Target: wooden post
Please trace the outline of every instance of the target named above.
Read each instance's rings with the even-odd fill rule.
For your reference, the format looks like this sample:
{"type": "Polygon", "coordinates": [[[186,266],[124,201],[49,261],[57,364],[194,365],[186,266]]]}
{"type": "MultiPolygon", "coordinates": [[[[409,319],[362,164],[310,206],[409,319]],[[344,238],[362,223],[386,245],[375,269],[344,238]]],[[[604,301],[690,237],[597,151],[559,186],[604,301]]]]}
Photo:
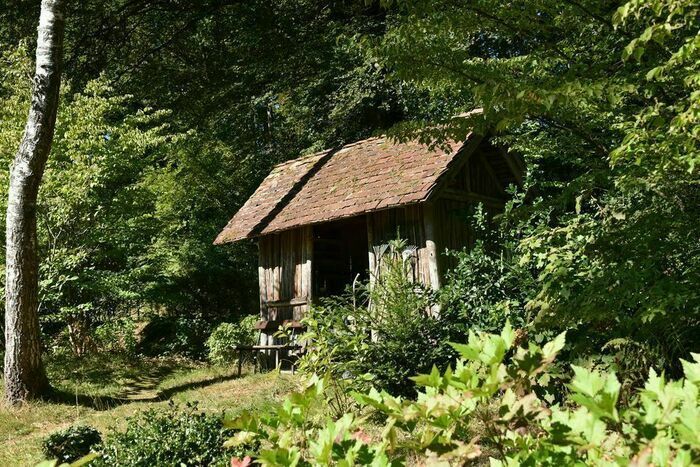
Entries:
{"type": "MultiPolygon", "coordinates": [[[[268,243],[263,244],[264,239],[258,240],[258,264],[259,286],[260,310],[259,314],[260,316],[260,320],[268,320],[267,313],[266,302],[270,297],[267,296],[267,285],[266,256],[264,250],[268,243]]],[[[260,345],[267,345],[267,340],[264,332],[260,332],[258,343],[260,345]]]]}
{"type": "MultiPolygon", "coordinates": [[[[378,259],[374,250],[374,237],[373,218],[371,213],[365,215],[367,232],[368,244],[369,274],[369,284],[370,290],[372,290],[376,281],[378,272],[378,259]]],[[[372,329],[370,331],[371,336],[370,337],[372,342],[376,342],[378,338],[376,330],[372,329]]],[[[373,313],[372,299],[370,294],[368,309],[370,313],[373,313]]]]}
{"type": "Polygon", "coordinates": [[[302,285],[301,296],[306,298],[307,302],[303,310],[307,311],[313,300],[313,258],[314,242],[313,227],[309,226],[302,229],[303,243],[303,250],[302,259],[303,263],[302,270],[302,285]]]}
{"type": "MultiPolygon", "coordinates": [[[[440,289],[440,273],[438,261],[438,257],[436,237],[436,228],[434,216],[434,207],[432,203],[426,203],[423,207],[423,217],[425,236],[425,245],[427,254],[428,262],[429,280],[431,288],[436,291],[440,289]]],[[[430,310],[435,314],[439,313],[439,306],[435,305],[430,310]]]]}
{"type": "Polygon", "coordinates": [[[242,373],[242,361],[243,351],[242,349],[238,349],[238,377],[240,377],[242,373]]]}
{"type": "Polygon", "coordinates": [[[375,278],[376,262],[376,256],[374,252],[374,235],[371,214],[365,214],[366,222],[367,233],[368,243],[368,255],[369,271],[370,275],[369,279],[371,284],[373,283],[375,278]]]}

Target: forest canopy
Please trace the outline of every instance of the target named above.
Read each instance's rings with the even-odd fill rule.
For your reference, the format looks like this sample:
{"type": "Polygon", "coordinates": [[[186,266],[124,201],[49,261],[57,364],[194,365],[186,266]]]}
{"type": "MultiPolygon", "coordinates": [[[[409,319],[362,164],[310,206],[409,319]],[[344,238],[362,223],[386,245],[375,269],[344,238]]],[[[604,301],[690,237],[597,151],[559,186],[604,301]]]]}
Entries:
{"type": "MultiPolygon", "coordinates": [[[[489,295],[488,302],[511,316],[547,332],[568,329],[570,346],[593,358],[613,356],[620,365],[656,366],[679,374],[678,358],[698,349],[700,258],[698,147],[700,109],[698,4],[690,0],[655,0],[646,2],[453,0],[351,1],[316,2],[308,0],[260,1],[210,0],[202,1],[71,2],[67,14],[64,82],[54,143],[39,201],[40,315],[47,342],[69,342],[77,354],[96,327],[127,316],[168,316],[183,333],[168,345],[198,355],[213,323],[240,318],[257,310],[255,248],[251,242],[216,248],[211,241],[275,163],[377,134],[441,145],[447,138],[463,140],[472,129],[493,136],[495,142],[524,157],[528,169],[525,181],[496,227],[495,243],[474,252],[489,260],[483,283],[460,282],[466,289],[450,291],[461,303],[490,294],[486,283],[506,284],[497,299],[489,295]]],[[[0,145],[3,162],[2,191],[7,192],[7,168],[20,139],[32,84],[29,77],[39,8],[31,1],[11,0],[0,6],[0,145]]],[[[475,264],[462,263],[463,280],[475,264]]]]}
{"type": "MultiPolygon", "coordinates": [[[[46,438],[43,452],[70,462],[93,449],[96,465],[177,464],[267,465],[445,463],[491,462],[495,465],[666,464],[687,465],[700,462],[700,101],[700,4],[695,0],[329,0],[165,0],[63,1],[7,0],[0,5],[0,209],[3,224],[19,212],[11,200],[32,117],[46,102],[34,58],[51,35],[62,58],[57,114],[44,111],[51,133],[42,147],[50,152],[36,201],[26,196],[29,230],[37,229],[40,352],[25,361],[44,372],[40,354],[46,356],[49,379],[56,382],[50,401],[95,411],[129,405],[132,387],[113,389],[129,379],[159,392],[143,402],[154,406],[129,420],[124,431],[75,425],[46,438]],[[438,252],[453,266],[435,287],[412,280],[406,270],[406,238],[386,239],[384,274],[356,280],[342,294],[314,301],[300,321],[273,330],[275,342],[294,342],[294,362],[310,383],[278,406],[272,403],[292,390],[293,379],[241,376],[246,352],[259,343],[258,248],[253,240],[214,246],[215,237],[278,163],[382,134],[398,142],[417,140],[434,149],[479,135],[499,157],[517,157],[527,167],[520,183],[503,188],[508,200],[497,213],[476,202],[460,214],[471,238],[468,249],[438,252]],[[234,418],[199,413],[187,396],[231,379],[234,360],[241,392],[270,389],[234,418]],[[59,11],[53,33],[36,36],[41,4],[59,11]],[[180,393],[189,404],[185,409],[155,405],[180,393]],[[96,397],[77,394],[88,387],[96,397]]],[[[21,319],[9,319],[1,351],[12,361],[22,338],[21,319]]],[[[6,228],[4,273],[17,269],[10,255],[19,242],[6,228]]],[[[0,416],[0,433],[22,431],[0,416]]],[[[6,365],[4,391],[14,384],[6,365]]],[[[12,318],[12,293],[7,292],[7,316],[12,318]]]]}

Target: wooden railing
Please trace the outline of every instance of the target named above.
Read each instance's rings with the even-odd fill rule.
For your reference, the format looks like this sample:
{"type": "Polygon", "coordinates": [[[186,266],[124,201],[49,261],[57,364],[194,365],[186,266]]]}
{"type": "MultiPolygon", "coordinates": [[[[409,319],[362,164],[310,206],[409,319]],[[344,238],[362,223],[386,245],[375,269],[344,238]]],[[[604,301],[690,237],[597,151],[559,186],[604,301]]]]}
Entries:
{"type": "MultiPolygon", "coordinates": [[[[255,371],[261,353],[268,351],[271,351],[275,353],[275,369],[279,369],[281,365],[280,352],[284,351],[301,350],[301,346],[294,344],[284,344],[280,345],[264,345],[242,346],[237,346],[236,349],[238,352],[238,376],[241,376],[243,357],[244,352],[252,352],[254,359],[253,363],[255,371]]],[[[295,371],[295,361],[290,360],[292,375],[295,371]]]]}

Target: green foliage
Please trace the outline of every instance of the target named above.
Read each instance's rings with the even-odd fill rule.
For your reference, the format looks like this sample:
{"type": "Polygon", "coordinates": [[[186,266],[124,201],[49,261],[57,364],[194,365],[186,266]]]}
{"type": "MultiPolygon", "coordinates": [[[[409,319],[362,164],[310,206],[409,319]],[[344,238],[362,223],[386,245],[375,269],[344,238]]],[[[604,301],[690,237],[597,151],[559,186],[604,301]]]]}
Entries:
{"type": "Polygon", "coordinates": [[[342,462],[346,465],[386,465],[402,463],[409,459],[414,463],[459,465],[489,460],[492,465],[691,465],[700,459],[700,439],[697,435],[700,418],[700,355],[694,354],[694,362],[682,361],[685,378],[672,382],[651,370],[645,385],[627,407],[619,404],[620,384],[614,373],[598,372],[575,366],[565,399],[559,403],[552,398],[553,363],[565,344],[564,333],[542,346],[529,342],[524,348],[516,345],[516,332],[508,324],[500,334],[470,333],[468,343],[453,345],[461,357],[455,366],[442,373],[435,368],[431,372],[413,379],[423,388],[415,402],[374,390],[355,396],[364,407],[382,415],[386,421],[380,438],[373,437],[364,432],[365,418],[349,413],[336,421],[312,416],[323,401],[319,397],[328,378],[313,378],[305,391],[291,396],[273,415],[246,414],[226,424],[240,431],[227,443],[234,446],[260,441],[261,449],[250,454],[262,465],[329,465],[342,462]]]}
{"type": "Polygon", "coordinates": [[[238,354],[236,350],[237,346],[250,346],[256,344],[257,332],[254,327],[258,319],[258,315],[250,315],[245,317],[236,323],[222,323],[216,327],[207,340],[208,355],[209,361],[215,364],[221,365],[230,363],[238,358],[238,354]]]}
{"type": "Polygon", "coordinates": [[[700,23],[698,16],[700,9],[693,0],[658,0],[647,2],[632,0],[618,8],[613,17],[614,28],[624,31],[634,31],[635,35],[623,49],[623,58],[631,64],[637,65],[640,73],[645,77],[640,80],[638,93],[662,95],[664,99],[647,99],[631,120],[621,123],[620,128],[626,133],[623,142],[612,152],[613,160],[632,159],[653,170],[657,176],[664,176],[667,171],[673,172],[679,168],[685,168],[692,173],[698,163],[698,127],[700,123],[700,40],[697,33],[700,23]]]}
{"type": "MultiPolygon", "coordinates": [[[[55,139],[43,181],[38,204],[38,238],[42,261],[40,271],[40,310],[43,328],[51,335],[66,327],[70,349],[79,356],[95,346],[94,329],[115,318],[126,317],[137,307],[148,303],[145,285],[157,279],[142,268],[147,247],[163,228],[152,216],[156,204],[149,182],[165,155],[183,142],[187,135],[175,133],[165,122],[171,113],[142,106],[130,95],[119,95],[102,78],[88,84],[82,92],[73,94],[67,85],[59,112],[55,139]]],[[[6,76],[0,94],[3,104],[0,119],[0,152],[5,159],[5,171],[17,147],[23,125],[31,82],[24,73],[29,66],[24,46],[5,53],[0,64],[0,73],[6,76]]],[[[7,192],[7,176],[0,186],[0,195],[7,192]]]]}
{"type": "Polygon", "coordinates": [[[136,350],[135,322],[130,318],[125,317],[105,321],[95,329],[95,337],[97,346],[100,350],[115,353],[123,353],[127,355],[133,355],[136,350]]]}
{"type": "Polygon", "coordinates": [[[514,210],[507,226],[515,241],[511,259],[485,260],[478,251],[468,259],[475,271],[485,272],[491,280],[475,284],[466,279],[454,296],[464,293],[470,309],[477,309],[480,303],[493,303],[498,323],[505,314],[524,309],[539,325],[556,332],[573,327],[570,338],[578,356],[593,356],[603,349],[624,380],[638,379],[638,370],[626,366],[640,359],[680,376],[679,359],[700,348],[696,327],[700,321],[698,221],[700,200],[698,169],[698,33],[699,4],[689,0],[607,2],[594,0],[584,2],[483,0],[475,2],[409,0],[391,3],[394,15],[379,51],[397,78],[428,91],[435,100],[450,100],[463,112],[482,107],[483,111],[403,122],[395,131],[400,138],[419,137],[430,143],[449,137],[463,139],[472,129],[497,135],[495,141],[524,156],[528,169],[524,184],[525,196],[514,210]],[[519,271],[529,271],[534,280],[525,275],[521,283],[519,271]],[[632,351],[639,357],[630,361],[632,351]]]}
{"type": "Polygon", "coordinates": [[[68,463],[76,461],[92,452],[94,452],[102,440],[99,431],[92,427],[81,425],[76,425],[52,433],[43,440],[42,445],[43,454],[49,459],[56,459],[58,463],[68,463]]]}
{"type": "MultiPolygon", "coordinates": [[[[310,351],[302,358],[300,369],[309,373],[333,373],[334,384],[345,384],[357,389],[366,388],[368,382],[398,394],[410,396],[416,393],[408,378],[415,373],[429,370],[434,364],[445,368],[455,355],[447,343],[460,329],[450,313],[436,313],[432,311],[437,302],[431,292],[413,281],[410,276],[410,256],[403,256],[405,242],[395,240],[382,260],[383,268],[371,285],[359,286],[348,296],[326,300],[323,306],[314,308],[303,320],[308,332],[301,338],[308,343],[310,351]]],[[[336,409],[340,412],[346,404],[337,401],[336,409]]]]}
{"type": "Polygon", "coordinates": [[[349,412],[336,421],[328,420],[324,421],[317,416],[322,405],[325,386],[329,378],[321,379],[314,375],[303,392],[296,393],[289,398],[271,414],[246,413],[233,419],[225,419],[225,426],[238,431],[225,444],[230,447],[255,446],[245,452],[262,465],[284,466],[329,465],[389,465],[383,444],[371,445],[365,442],[366,437],[358,427],[363,421],[349,412]]]}
{"type": "Polygon", "coordinates": [[[507,219],[513,207],[512,203],[505,214],[501,215],[497,223],[489,222],[486,213],[481,205],[477,206],[472,219],[472,231],[476,239],[473,247],[457,252],[447,252],[456,259],[456,265],[447,272],[444,285],[440,291],[440,300],[444,308],[459,317],[459,322],[463,324],[465,333],[468,329],[495,332],[502,329],[507,320],[519,328],[524,327],[530,323],[525,307],[536,287],[535,278],[530,270],[519,265],[516,253],[518,240],[509,229],[507,219]]]}
{"type": "Polygon", "coordinates": [[[196,405],[189,405],[183,408],[172,404],[166,409],[148,409],[129,419],[125,430],[112,432],[107,435],[101,448],[101,455],[93,465],[114,466],[183,465],[195,466],[227,465],[230,458],[225,452],[223,444],[230,434],[223,427],[220,417],[203,413],[197,410],[196,405]]]}
{"type": "MultiPolygon", "coordinates": [[[[132,95],[119,93],[103,78],[90,82],[78,93],[65,83],[52,152],[42,185],[38,209],[41,258],[40,283],[42,326],[47,334],[56,335],[61,329],[68,329],[65,339],[59,339],[78,355],[96,349],[95,328],[114,319],[129,318],[135,310],[146,311],[166,307],[172,314],[203,315],[215,322],[233,314],[231,309],[246,308],[252,301],[253,258],[249,244],[226,249],[216,248],[210,242],[234,208],[220,205],[219,198],[231,199],[226,170],[249,178],[250,166],[225,159],[232,156],[229,149],[220,144],[209,144],[193,131],[179,132],[173,129],[171,112],[159,111],[145,105],[132,95]],[[211,173],[220,173],[221,180],[212,184],[211,173]],[[242,287],[229,287],[236,282],[242,287]]],[[[4,78],[0,90],[0,152],[4,160],[5,182],[0,184],[0,195],[7,190],[7,168],[21,137],[31,84],[27,71],[30,66],[25,46],[4,51],[0,65],[0,73],[4,78]]],[[[241,204],[243,193],[237,199],[241,204]]]]}
{"type": "MultiPolygon", "coordinates": [[[[183,8],[171,2],[154,9],[147,2],[119,0],[107,4],[90,0],[68,7],[64,81],[55,142],[41,192],[39,226],[43,331],[53,336],[70,324],[70,335],[60,341],[79,354],[92,350],[94,328],[113,318],[164,312],[171,316],[200,316],[211,324],[238,318],[257,308],[255,247],[250,241],[222,247],[212,245],[212,240],[274,164],[305,152],[353,141],[389,127],[401,117],[412,97],[407,87],[388,82],[380,61],[364,44],[383,34],[385,14],[378,6],[349,1],[326,4],[305,0],[286,0],[275,3],[202,1],[183,8]]],[[[0,7],[0,151],[5,171],[19,143],[29,101],[32,39],[36,34],[36,15],[18,15],[27,5],[11,0],[0,7]]]]}
{"type": "Polygon", "coordinates": [[[139,352],[149,356],[166,355],[182,356],[198,360],[206,358],[206,342],[213,325],[201,317],[195,316],[179,316],[154,316],[143,329],[140,334],[140,341],[137,347],[139,352]]]}
{"type": "MultiPolygon", "coordinates": [[[[331,374],[322,392],[333,397],[333,410],[342,416],[352,405],[344,389],[377,386],[414,396],[406,377],[435,363],[442,368],[454,353],[444,342],[467,329],[497,330],[505,321],[554,334],[566,329],[575,363],[597,367],[596,371],[576,368],[569,394],[561,391],[544,348],[513,349],[510,335],[479,337],[458,350],[466,356],[453,371],[417,378],[426,388],[414,403],[378,392],[359,398],[389,419],[386,438],[377,445],[359,429],[365,419],[352,414],[324,424],[306,416],[320,397],[317,388],[295,399],[253,431],[266,445],[265,463],[385,462],[396,459],[459,462],[490,456],[509,464],[697,463],[697,365],[679,363],[699,348],[700,301],[699,76],[699,3],[693,0],[607,1],[408,0],[375,2],[249,1],[158,2],[85,0],[69,7],[64,90],[55,143],[38,204],[42,329],[79,355],[101,346],[112,350],[109,336],[125,335],[109,323],[142,313],[159,315],[145,331],[144,352],[205,356],[205,340],[216,323],[255,308],[255,254],[250,243],[215,248],[210,241],[275,163],[308,151],[352,141],[400,123],[393,133],[437,144],[446,137],[462,139],[472,130],[497,135],[494,141],[525,157],[528,169],[522,195],[503,220],[498,246],[480,238],[471,252],[459,253],[457,266],[441,296],[442,314],[436,318],[425,312],[436,300],[399,274],[370,297],[366,291],[328,303],[313,312],[307,323],[316,351],[304,360],[307,369],[331,374]],[[667,383],[659,371],[645,382],[651,365],[682,381],[667,383]]],[[[21,1],[9,0],[0,9],[0,181],[0,195],[5,195],[8,164],[21,135],[30,93],[28,47],[17,43],[35,34],[36,19],[21,1]]]]}

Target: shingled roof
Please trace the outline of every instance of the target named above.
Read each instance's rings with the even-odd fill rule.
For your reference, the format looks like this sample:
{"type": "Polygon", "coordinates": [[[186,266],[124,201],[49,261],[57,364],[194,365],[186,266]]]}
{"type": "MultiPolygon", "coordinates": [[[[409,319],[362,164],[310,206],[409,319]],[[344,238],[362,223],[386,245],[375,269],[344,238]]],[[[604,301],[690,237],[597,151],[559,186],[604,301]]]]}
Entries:
{"type": "Polygon", "coordinates": [[[375,137],[347,145],[338,150],[330,150],[293,160],[277,165],[216,238],[215,243],[221,244],[273,233],[304,225],[320,223],[349,217],[369,212],[426,201],[434,190],[441,175],[445,173],[461,147],[461,143],[450,143],[448,151],[438,149],[432,150],[416,142],[400,143],[393,142],[383,137],[375,137]]]}

